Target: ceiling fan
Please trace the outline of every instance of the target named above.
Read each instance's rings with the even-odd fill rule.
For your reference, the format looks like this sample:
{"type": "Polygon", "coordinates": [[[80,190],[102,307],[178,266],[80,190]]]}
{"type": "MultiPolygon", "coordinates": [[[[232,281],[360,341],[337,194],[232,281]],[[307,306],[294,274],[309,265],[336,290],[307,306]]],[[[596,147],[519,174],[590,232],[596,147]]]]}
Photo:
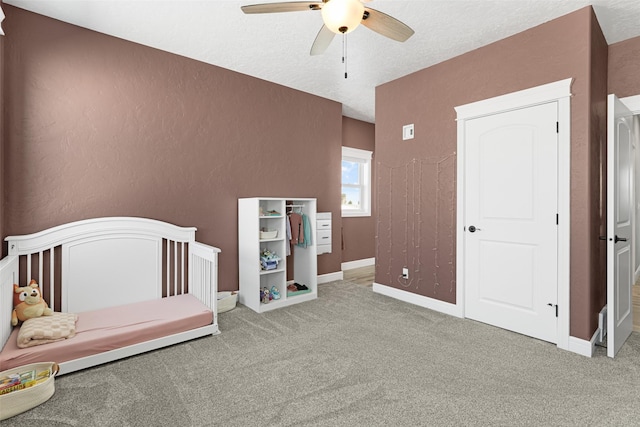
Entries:
{"type": "Polygon", "coordinates": [[[328,47],[336,34],[345,34],[351,32],[360,24],[384,36],[403,43],[415,33],[409,26],[394,18],[370,7],[365,7],[363,3],[367,3],[372,0],[320,0],[315,2],[297,1],[258,4],[242,6],[242,11],[247,14],[272,13],[306,11],[321,11],[324,24],[320,30],[311,48],[310,55],[321,55],[328,47]]]}

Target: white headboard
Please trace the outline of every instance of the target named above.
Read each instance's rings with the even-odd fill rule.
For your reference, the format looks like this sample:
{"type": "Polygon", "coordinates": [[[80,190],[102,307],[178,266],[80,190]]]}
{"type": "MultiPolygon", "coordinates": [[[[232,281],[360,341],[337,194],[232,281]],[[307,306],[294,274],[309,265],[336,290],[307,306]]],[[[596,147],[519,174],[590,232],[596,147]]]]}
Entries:
{"type": "Polygon", "coordinates": [[[29,235],[7,237],[9,256],[19,256],[25,258],[15,282],[23,286],[33,278],[47,288],[48,304],[53,307],[56,297],[56,289],[61,289],[61,305],[58,310],[75,313],[148,300],[184,292],[188,274],[185,262],[189,253],[188,245],[195,242],[195,228],[179,226],[151,219],[128,217],[106,217],[79,221],[55,227],[29,235]],[[56,286],[57,277],[61,277],[61,286],[56,286]],[[61,268],[61,275],[56,272],[56,268],[61,268]]]}

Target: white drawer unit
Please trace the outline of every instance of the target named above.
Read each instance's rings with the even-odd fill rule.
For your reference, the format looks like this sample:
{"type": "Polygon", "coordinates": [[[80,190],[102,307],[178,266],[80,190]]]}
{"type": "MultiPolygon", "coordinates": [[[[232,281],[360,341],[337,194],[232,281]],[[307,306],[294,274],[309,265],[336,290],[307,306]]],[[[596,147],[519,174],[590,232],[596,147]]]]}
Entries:
{"type": "Polygon", "coordinates": [[[332,225],[331,212],[319,212],[316,216],[316,240],[317,254],[332,253],[332,225]]]}

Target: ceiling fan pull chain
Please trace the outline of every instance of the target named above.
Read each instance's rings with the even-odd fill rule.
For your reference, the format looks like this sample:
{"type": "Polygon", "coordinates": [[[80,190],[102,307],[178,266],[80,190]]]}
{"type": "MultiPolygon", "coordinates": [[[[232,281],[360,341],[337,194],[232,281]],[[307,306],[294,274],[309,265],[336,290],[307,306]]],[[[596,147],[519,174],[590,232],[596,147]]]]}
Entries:
{"type": "Polygon", "coordinates": [[[344,76],[346,80],[347,78],[347,34],[343,32],[343,52],[342,61],[344,64],[344,69],[345,71],[344,76]]]}

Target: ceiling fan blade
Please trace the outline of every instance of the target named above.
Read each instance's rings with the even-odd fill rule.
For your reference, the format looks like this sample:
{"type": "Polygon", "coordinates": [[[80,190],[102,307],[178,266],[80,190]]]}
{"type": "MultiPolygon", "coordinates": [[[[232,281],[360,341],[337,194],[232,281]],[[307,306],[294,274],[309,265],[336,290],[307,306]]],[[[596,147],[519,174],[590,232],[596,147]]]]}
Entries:
{"type": "Polygon", "coordinates": [[[336,34],[330,30],[329,30],[324,24],[318,33],[314,42],[311,48],[310,55],[314,56],[324,53],[330,44],[336,34]]]}
{"type": "Polygon", "coordinates": [[[309,10],[321,10],[321,2],[314,2],[294,1],[292,2],[287,2],[269,3],[249,5],[241,6],[242,11],[246,14],[271,13],[304,11],[309,10]]]}
{"type": "Polygon", "coordinates": [[[371,8],[365,7],[365,11],[363,19],[361,23],[370,29],[384,36],[400,42],[404,42],[414,34],[414,30],[400,21],[384,13],[371,8]]]}

